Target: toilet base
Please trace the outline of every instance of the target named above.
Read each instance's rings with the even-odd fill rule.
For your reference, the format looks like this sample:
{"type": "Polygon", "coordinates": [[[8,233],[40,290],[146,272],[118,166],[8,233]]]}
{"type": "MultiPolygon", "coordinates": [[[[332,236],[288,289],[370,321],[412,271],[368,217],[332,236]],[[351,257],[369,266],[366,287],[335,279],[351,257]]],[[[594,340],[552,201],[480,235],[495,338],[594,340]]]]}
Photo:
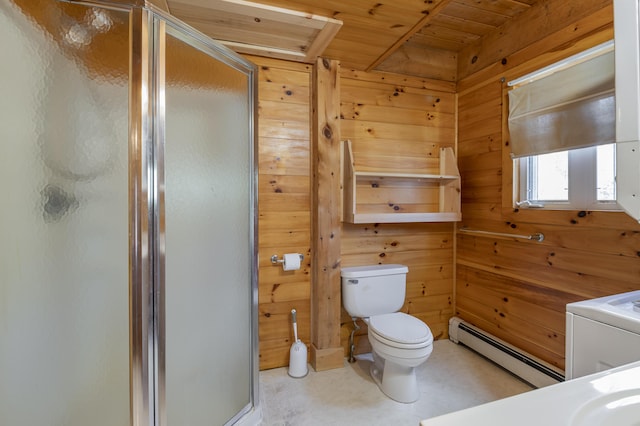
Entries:
{"type": "Polygon", "coordinates": [[[419,393],[415,371],[415,367],[402,366],[384,359],[377,355],[374,350],[373,355],[374,361],[371,366],[370,371],[372,377],[382,392],[390,398],[398,402],[405,403],[414,403],[419,397],[419,393]]]}

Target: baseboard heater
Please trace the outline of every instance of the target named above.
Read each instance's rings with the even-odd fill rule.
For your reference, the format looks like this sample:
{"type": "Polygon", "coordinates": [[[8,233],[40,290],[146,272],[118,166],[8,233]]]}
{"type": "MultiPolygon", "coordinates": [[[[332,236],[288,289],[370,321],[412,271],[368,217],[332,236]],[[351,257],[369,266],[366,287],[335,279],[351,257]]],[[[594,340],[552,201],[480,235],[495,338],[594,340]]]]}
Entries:
{"type": "Polygon", "coordinates": [[[468,323],[457,317],[452,317],[449,322],[449,336],[451,341],[468,347],[506,369],[536,387],[542,387],[564,381],[564,372],[556,367],[541,360],[468,323]]]}

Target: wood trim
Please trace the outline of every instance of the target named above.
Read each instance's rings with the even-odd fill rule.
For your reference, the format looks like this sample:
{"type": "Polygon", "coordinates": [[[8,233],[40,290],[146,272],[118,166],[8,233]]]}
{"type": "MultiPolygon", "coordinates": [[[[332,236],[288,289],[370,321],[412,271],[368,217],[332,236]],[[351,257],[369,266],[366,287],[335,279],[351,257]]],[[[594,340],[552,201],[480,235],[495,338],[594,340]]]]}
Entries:
{"type": "Polygon", "coordinates": [[[329,20],[316,36],[307,49],[304,62],[312,63],[319,56],[323,53],[326,48],[334,38],[342,26],[342,22],[335,20],[329,20]]]}
{"type": "Polygon", "coordinates": [[[316,371],[323,371],[331,369],[344,367],[344,351],[342,347],[337,348],[319,349],[312,343],[310,354],[310,362],[316,371]]]}
{"type": "Polygon", "coordinates": [[[264,56],[277,59],[297,61],[302,62],[306,62],[306,56],[304,53],[287,49],[281,49],[274,47],[266,46],[262,46],[255,44],[222,40],[216,40],[219,42],[229,48],[243,54],[250,55],[264,56]]]}
{"type": "Polygon", "coordinates": [[[509,90],[505,81],[502,81],[502,151],[502,207],[508,209],[512,209],[514,204],[514,200],[517,199],[519,189],[517,180],[514,180],[514,162],[511,157],[510,144],[510,136],[508,122],[509,109],[508,104],[508,94],[509,90]]]}
{"type": "Polygon", "coordinates": [[[343,206],[342,210],[341,221],[345,221],[350,223],[354,223],[354,213],[356,209],[354,194],[355,194],[355,183],[354,161],[351,146],[351,141],[347,140],[342,143],[343,145],[341,161],[342,167],[340,167],[341,175],[341,191],[342,195],[341,198],[343,206]]]}
{"type": "Polygon", "coordinates": [[[453,0],[441,0],[438,4],[434,6],[432,10],[423,11],[424,15],[414,26],[388,48],[372,63],[365,69],[368,73],[383,62],[409,40],[414,35],[418,32],[433,19],[453,0]]]}
{"type": "Polygon", "coordinates": [[[314,67],[312,81],[314,85],[313,96],[312,131],[313,163],[312,241],[311,344],[311,362],[314,369],[320,371],[344,366],[344,353],[341,343],[340,327],[341,313],[341,288],[340,273],[341,229],[339,212],[341,208],[340,189],[340,158],[341,154],[340,131],[340,105],[339,62],[322,58],[318,58],[314,67]]]}
{"type": "MultiPolygon", "coordinates": [[[[341,24],[341,21],[314,14],[302,12],[275,6],[242,0],[177,0],[172,2],[171,9],[177,9],[178,4],[183,8],[190,8],[203,7],[212,10],[226,18],[226,14],[233,16],[247,16],[264,20],[268,20],[283,25],[288,25],[297,26],[314,29],[320,29],[330,22],[335,22],[341,24]]],[[[224,21],[220,24],[226,24],[224,21]]]]}

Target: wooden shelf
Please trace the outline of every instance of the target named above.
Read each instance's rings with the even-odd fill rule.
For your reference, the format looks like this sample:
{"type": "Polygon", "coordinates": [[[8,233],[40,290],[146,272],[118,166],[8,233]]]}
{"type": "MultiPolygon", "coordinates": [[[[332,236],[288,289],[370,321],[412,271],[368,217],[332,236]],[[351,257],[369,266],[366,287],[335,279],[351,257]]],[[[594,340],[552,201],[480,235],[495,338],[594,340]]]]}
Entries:
{"type": "Polygon", "coordinates": [[[237,52],[301,62],[312,63],[322,54],[342,26],[342,21],[326,17],[243,0],[166,0],[172,14],[210,37],[219,41],[237,52]]]}
{"type": "Polygon", "coordinates": [[[359,170],[354,158],[351,141],[344,141],[343,145],[342,168],[343,198],[342,221],[350,223],[398,223],[421,222],[448,222],[461,220],[460,203],[460,177],[452,148],[440,148],[439,170],[407,173],[399,168],[382,170],[359,170]]]}

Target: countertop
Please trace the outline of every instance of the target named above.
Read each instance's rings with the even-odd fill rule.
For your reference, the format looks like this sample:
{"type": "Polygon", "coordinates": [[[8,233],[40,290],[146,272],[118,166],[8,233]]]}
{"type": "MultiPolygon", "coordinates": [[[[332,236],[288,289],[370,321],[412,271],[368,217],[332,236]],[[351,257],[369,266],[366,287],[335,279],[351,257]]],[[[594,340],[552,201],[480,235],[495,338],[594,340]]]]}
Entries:
{"type": "Polygon", "coordinates": [[[542,388],[500,400],[434,418],[421,421],[420,426],[484,425],[499,426],[554,426],[569,426],[614,425],[619,426],[640,425],[640,361],[627,365],[542,388]]]}

